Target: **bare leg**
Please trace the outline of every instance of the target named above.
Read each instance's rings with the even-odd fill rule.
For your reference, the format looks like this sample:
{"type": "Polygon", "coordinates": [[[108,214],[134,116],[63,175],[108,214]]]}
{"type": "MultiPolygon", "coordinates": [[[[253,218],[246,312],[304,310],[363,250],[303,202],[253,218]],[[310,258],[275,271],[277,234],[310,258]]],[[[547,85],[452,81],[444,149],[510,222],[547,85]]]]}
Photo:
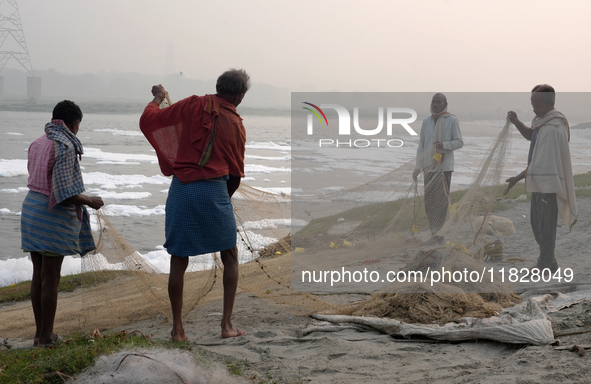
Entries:
{"type": "Polygon", "coordinates": [[[232,315],[235,298],[239,276],[238,265],[238,251],[236,246],[234,248],[227,250],[221,252],[221,258],[224,266],[223,277],[223,285],[224,289],[223,302],[223,313],[221,325],[221,334],[222,338],[234,337],[243,335],[246,332],[233,327],[231,319],[232,315]]]}
{"type": "Polygon", "coordinates": [[[42,265],[42,256],[37,252],[31,252],[31,258],[33,265],[33,274],[31,284],[31,290],[30,288],[32,306],[35,322],[36,327],[36,331],[34,339],[34,343],[37,344],[39,342],[39,338],[41,334],[42,320],[42,310],[41,301],[42,281],[41,275],[42,265]]]}
{"type": "Polygon", "coordinates": [[[169,298],[171,302],[173,321],[173,328],[171,332],[171,339],[177,341],[186,341],[187,337],[185,334],[182,322],[183,291],[184,289],[184,275],[189,261],[188,257],[171,256],[168,288],[169,298]]]}
{"type": "Polygon", "coordinates": [[[41,255],[42,259],[41,280],[42,278],[41,291],[41,320],[42,324],[38,344],[40,346],[51,344],[56,340],[53,331],[56,311],[57,307],[58,291],[58,286],[60,281],[62,264],[64,256],[45,256],[41,255]]]}

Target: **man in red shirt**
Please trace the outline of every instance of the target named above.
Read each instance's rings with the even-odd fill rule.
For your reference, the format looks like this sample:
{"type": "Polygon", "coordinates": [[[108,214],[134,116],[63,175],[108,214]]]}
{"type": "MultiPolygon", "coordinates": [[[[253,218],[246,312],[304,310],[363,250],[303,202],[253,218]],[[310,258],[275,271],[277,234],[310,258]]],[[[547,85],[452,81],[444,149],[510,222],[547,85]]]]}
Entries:
{"type": "Polygon", "coordinates": [[[222,74],[217,81],[215,95],[191,96],[163,109],[158,109],[167,93],[162,85],[152,86],[153,101],[149,103],[140,119],[140,128],[156,151],[161,169],[164,175],[173,177],[166,204],[165,247],[171,256],[168,290],[172,308],[173,319],[172,340],[184,341],[188,338],[183,330],[182,317],[184,274],[190,257],[219,251],[224,268],[223,282],[224,288],[223,313],[220,333],[223,338],[240,336],[246,333],[233,326],[231,320],[238,279],[237,227],[230,198],[237,188],[244,173],[244,159],[246,136],[245,129],[240,116],[236,111],[250,85],[249,75],[243,70],[232,69],[222,74]]]}

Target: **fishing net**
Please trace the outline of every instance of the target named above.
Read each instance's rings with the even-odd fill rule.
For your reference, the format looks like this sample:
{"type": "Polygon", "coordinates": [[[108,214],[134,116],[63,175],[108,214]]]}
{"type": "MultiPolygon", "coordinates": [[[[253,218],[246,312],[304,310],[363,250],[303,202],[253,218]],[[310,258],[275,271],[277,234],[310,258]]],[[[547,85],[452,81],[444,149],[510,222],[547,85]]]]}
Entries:
{"type": "MultiPolygon", "coordinates": [[[[489,316],[520,300],[510,288],[491,278],[497,272],[490,272],[484,263],[485,258],[499,258],[500,247],[487,235],[485,224],[494,208],[500,189],[503,163],[509,144],[508,123],[501,131],[482,161],[479,173],[469,189],[448,195],[444,200],[425,200],[425,191],[433,188],[430,183],[442,183],[442,178],[436,177],[425,183],[423,171],[413,180],[417,162],[428,164],[431,158],[412,161],[375,180],[353,188],[311,196],[271,194],[243,184],[232,198],[238,224],[240,269],[239,289],[279,305],[284,305],[299,313],[323,312],[392,317],[411,322],[439,323],[454,320],[462,316],[489,316]],[[385,283],[343,281],[331,285],[327,278],[320,283],[301,278],[303,271],[343,271],[343,267],[351,272],[376,271],[383,277],[387,272],[468,271],[486,272],[483,279],[474,284],[464,281],[432,282],[412,281],[385,283]],[[368,300],[349,305],[345,293],[373,294],[368,300]],[[298,231],[291,234],[291,220],[299,220],[307,224],[298,231]],[[429,219],[428,211],[438,212],[442,217],[429,219]],[[435,222],[440,228],[433,232],[430,227],[435,222]]],[[[118,273],[117,282],[122,285],[115,294],[103,298],[104,312],[117,315],[84,320],[85,326],[94,327],[98,321],[104,327],[113,327],[113,316],[121,323],[157,316],[170,319],[170,306],[167,294],[167,274],[161,273],[134,250],[100,210],[97,214],[99,247],[95,253],[83,258],[83,271],[95,273],[106,270],[118,273]]],[[[192,257],[185,283],[184,314],[192,310],[212,295],[212,299],[221,297],[214,289],[221,281],[223,267],[216,253],[192,257]]],[[[433,156],[430,150],[424,156],[433,156]]]]}
{"type": "MultiPolygon", "coordinates": [[[[264,192],[243,183],[232,198],[238,226],[238,242],[240,269],[239,292],[244,291],[298,314],[321,312],[389,317],[409,322],[442,323],[464,316],[486,317],[520,301],[509,286],[503,284],[486,260],[502,261],[502,243],[487,232],[488,218],[499,207],[495,202],[503,190],[501,176],[510,142],[508,121],[486,152],[469,189],[443,194],[444,198],[425,198],[433,191],[446,191],[442,170],[437,168],[437,149],[426,151],[422,155],[382,176],[352,188],[313,195],[288,195],[264,192]],[[479,272],[478,281],[410,280],[392,282],[383,277],[422,272],[425,277],[435,270],[442,275],[458,272],[464,277],[479,272]],[[433,171],[433,163],[435,170],[425,183],[426,166],[433,171]],[[365,273],[367,279],[355,281],[365,273]]],[[[149,318],[159,317],[164,321],[172,319],[167,290],[168,277],[140,255],[115,228],[101,210],[96,215],[97,251],[82,258],[82,270],[87,279],[86,288],[80,293],[78,305],[64,305],[67,294],[61,297],[55,329],[107,329],[149,318]]],[[[191,257],[184,284],[184,314],[205,303],[221,299],[223,266],[217,253],[191,257]]],[[[32,319],[23,319],[23,327],[32,327],[32,319]]]]}

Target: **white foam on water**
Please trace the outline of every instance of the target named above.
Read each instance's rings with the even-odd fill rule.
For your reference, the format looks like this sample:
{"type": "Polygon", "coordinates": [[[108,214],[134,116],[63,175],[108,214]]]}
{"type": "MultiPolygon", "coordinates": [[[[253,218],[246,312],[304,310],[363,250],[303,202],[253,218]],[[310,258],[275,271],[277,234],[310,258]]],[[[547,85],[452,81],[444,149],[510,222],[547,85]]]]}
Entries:
{"type": "Polygon", "coordinates": [[[139,165],[142,163],[137,162],[115,161],[98,161],[94,163],[97,165],[139,165]]]}
{"type": "Polygon", "coordinates": [[[144,216],[165,215],[165,205],[159,205],[153,208],[144,208],[136,206],[130,205],[123,205],[109,204],[102,208],[107,216],[117,216],[121,217],[140,216],[144,216]]]}
{"type": "Polygon", "coordinates": [[[454,172],[452,178],[452,188],[455,186],[466,187],[470,186],[474,180],[474,176],[467,176],[464,174],[460,174],[456,172],[454,172]]]}
{"type": "Polygon", "coordinates": [[[151,196],[151,193],[147,192],[121,192],[121,193],[109,191],[101,191],[97,193],[101,198],[111,200],[128,200],[143,199],[151,196]]]}
{"type": "Polygon", "coordinates": [[[303,192],[303,190],[298,188],[282,187],[267,187],[269,188],[261,187],[252,187],[255,189],[265,192],[277,195],[284,195],[289,196],[293,193],[298,193],[303,192]]]}
{"type": "MultiPolygon", "coordinates": [[[[170,254],[161,246],[157,246],[155,250],[142,255],[143,258],[154,266],[163,273],[167,274],[170,273],[170,254]]],[[[192,272],[212,269],[215,265],[213,254],[209,253],[210,254],[195,256],[189,258],[189,264],[187,267],[187,272],[192,272]]]]}
{"type": "MultiPolygon", "coordinates": [[[[22,281],[30,280],[32,278],[33,266],[28,256],[17,258],[11,258],[4,260],[0,260],[0,287],[18,283],[22,281]]],[[[61,275],[63,276],[80,273],[81,269],[81,259],[73,256],[65,256],[62,266],[61,275]]]]}
{"type": "Polygon", "coordinates": [[[585,128],[581,129],[572,129],[570,130],[571,136],[571,144],[579,142],[580,140],[584,140],[591,141],[591,128],[585,128]],[[575,139],[575,141],[572,140],[575,139]]]}
{"type": "Polygon", "coordinates": [[[273,167],[257,164],[245,164],[245,174],[259,174],[263,173],[265,174],[276,173],[291,172],[291,169],[286,167],[273,167]]]}
{"type": "MultiPolygon", "coordinates": [[[[252,251],[259,251],[268,246],[276,242],[277,239],[252,232],[241,227],[237,228],[242,236],[238,236],[239,239],[241,237],[249,240],[249,247],[252,247],[252,251]]],[[[237,244],[238,247],[239,259],[241,263],[253,260],[255,256],[251,250],[249,250],[243,242],[239,240],[237,244]]]]}
{"type": "MultiPolygon", "coordinates": [[[[160,271],[164,273],[170,273],[170,256],[166,250],[161,246],[160,246],[155,250],[147,253],[141,256],[149,262],[154,266],[160,271]]],[[[191,271],[190,268],[187,268],[188,271],[191,271]]]]}
{"type": "Polygon", "coordinates": [[[109,263],[105,257],[99,253],[85,256],[87,258],[91,259],[94,270],[126,270],[126,262],[113,263],[109,263]]]}
{"type": "Polygon", "coordinates": [[[30,280],[32,275],[32,263],[27,256],[20,258],[11,258],[4,260],[0,260],[0,286],[6,286],[27,280],[30,280]]]}
{"type": "Polygon", "coordinates": [[[13,212],[9,210],[11,209],[5,208],[1,208],[0,210],[0,214],[5,215],[13,215],[20,216],[21,214],[21,212],[13,212]]]}
{"type": "Polygon", "coordinates": [[[11,135],[15,135],[20,136],[24,135],[23,133],[13,132],[7,132],[4,134],[11,135]]]}
{"type": "Polygon", "coordinates": [[[330,187],[325,187],[320,189],[320,191],[325,192],[335,192],[345,190],[345,187],[339,186],[328,186],[330,187]]]}
{"type": "Polygon", "coordinates": [[[172,182],[170,178],[160,175],[151,176],[139,175],[115,175],[99,172],[92,172],[88,173],[83,173],[83,177],[85,185],[99,185],[104,189],[110,189],[122,186],[145,184],[164,185],[168,185],[172,182]]]}
{"type": "MultiPolygon", "coordinates": [[[[151,251],[145,254],[140,254],[143,259],[147,261],[155,267],[161,272],[167,274],[170,272],[170,260],[171,256],[163,246],[157,246],[154,251],[151,251]]],[[[209,253],[204,255],[190,256],[187,272],[191,272],[205,270],[213,268],[215,264],[213,254],[209,253]]],[[[276,239],[253,233],[240,228],[243,237],[248,238],[255,251],[257,251],[275,242],[276,239]]],[[[244,263],[252,260],[254,256],[252,252],[246,248],[245,244],[239,241],[238,247],[239,259],[240,263],[244,263]]],[[[120,263],[116,264],[110,264],[101,256],[94,264],[98,266],[98,269],[124,269],[124,265],[120,263]]]]}
{"type": "Polygon", "coordinates": [[[95,129],[94,132],[105,132],[110,133],[114,136],[143,136],[143,133],[140,131],[121,130],[117,129],[95,129]]]}
{"type": "Polygon", "coordinates": [[[141,162],[147,162],[153,164],[157,164],[158,162],[157,156],[144,154],[132,154],[122,153],[104,152],[100,149],[96,148],[90,148],[86,147],[84,150],[84,153],[83,157],[88,158],[93,158],[98,160],[101,162],[114,162],[118,163],[130,161],[141,162]]]}
{"type": "Polygon", "coordinates": [[[245,155],[245,159],[251,160],[255,160],[274,161],[289,161],[291,158],[291,156],[272,157],[273,156],[265,157],[267,156],[248,155],[249,154],[245,155]]]}
{"type": "Polygon", "coordinates": [[[12,189],[1,189],[0,192],[3,193],[13,193],[28,192],[29,190],[29,188],[25,187],[18,187],[20,188],[12,189]]]}
{"type": "Polygon", "coordinates": [[[0,177],[4,177],[27,176],[28,174],[27,163],[27,159],[0,159],[0,177]]]}
{"type": "MultiPolygon", "coordinates": [[[[470,124],[481,125],[498,128],[503,128],[506,122],[506,120],[477,120],[475,121],[467,121],[464,123],[470,124]]],[[[462,122],[460,122],[461,126],[462,122]]]]}
{"type": "Polygon", "coordinates": [[[306,160],[311,161],[325,161],[319,156],[313,156],[299,155],[295,155],[291,157],[293,160],[304,161],[306,160]]]}
{"type": "MultiPolygon", "coordinates": [[[[331,199],[333,201],[347,201],[366,204],[388,202],[394,201],[398,199],[406,197],[406,195],[404,192],[400,192],[394,193],[395,192],[373,191],[366,191],[364,192],[346,192],[338,196],[331,199]]],[[[316,200],[316,202],[320,202],[322,200],[316,200]]]]}
{"type": "Polygon", "coordinates": [[[272,150],[291,151],[291,146],[286,144],[280,144],[270,141],[268,142],[248,142],[246,145],[246,149],[255,149],[272,150]]]}
{"type": "Polygon", "coordinates": [[[242,228],[244,230],[255,230],[270,229],[274,229],[278,227],[289,227],[293,226],[302,227],[307,226],[308,222],[298,219],[265,219],[267,220],[253,221],[247,221],[243,223],[242,228]]]}
{"type": "MultiPolygon", "coordinates": [[[[19,258],[11,258],[4,260],[0,260],[0,287],[31,279],[32,273],[32,264],[28,256],[19,258]]],[[[157,268],[160,272],[169,273],[170,269],[170,255],[162,246],[158,246],[154,251],[149,252],[144,255],[137,253],[143,258],[157,268]]],[[[258,251],[267,246],[277,241],[275,238],[268,237],[240,228],[241,236],[248,239],[254,251],[258,251]]],[[[213,254],[208,254],[189,258],[191,259],[187,271],[189,272],[214,268],[213,254]]],[[[94,258],[93,263],[98,270],[121,270],[126,269],[125,262],[111,264],[101,254],[85,256],[94,258]]],[[[63,261],[61,275],[77,274],[81,272],[81,259],[77,257],[65,256],[63,261]]],[[[251,261],[256,255],[244,245],[243,241],[238,241],[239,259],[241,263],[251,261]]],[[[97,229],[95,225],[96,217],[91,214],[91,224],[93,224],[93,231],[97,229]]]]}

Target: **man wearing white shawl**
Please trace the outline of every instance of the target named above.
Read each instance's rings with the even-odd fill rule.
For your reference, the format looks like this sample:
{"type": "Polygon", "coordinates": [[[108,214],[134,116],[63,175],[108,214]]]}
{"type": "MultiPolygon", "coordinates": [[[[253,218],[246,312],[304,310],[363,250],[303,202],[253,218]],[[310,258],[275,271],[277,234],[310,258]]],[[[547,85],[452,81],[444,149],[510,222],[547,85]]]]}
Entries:
{"type": "Polygon", "coordinates": [[[443,237],[436,235],[445,222],[448,210],[451,178],[454,167],[454,156],[453,151],[463,147],[463,143],[458,120],[455,116],[447,111],[447,100],[445,94],[438,93],[433,96],[430,109],[432,115],[423,120],[420,135],[420,140],[417,152],[416,164],[413,178],[416,182],[419,172],[424,171],[424,183],[425,209],[429,223],[432,236],[432,243],[438,243],[443,242],[443,237]]]}
{"type": "Polygon", "coordinates": [[[527,192],[532,192],[530,218],[532,229],[540,250],[540,254],[535,267],[542,271],[546,268],[555,273],[559,267],[555,257],[555,246],[558,216],[570,230],[577,220],[577,211],[573,176],[569,146],[570,134],[568,122],[565,116],[554,109],[555,91],[551,86],[544,84],[535,86],[531,94],[531,103],[536,116],[533,120],[531,128],[526,127],[517,117],[516,112],[508,111],[508,117],[526,139],[531,141],[528,159],[528,167],[518,175],[507,179],[508,185],[504,192],[505,195],[518,181],[525,178],[527,192]]]}

